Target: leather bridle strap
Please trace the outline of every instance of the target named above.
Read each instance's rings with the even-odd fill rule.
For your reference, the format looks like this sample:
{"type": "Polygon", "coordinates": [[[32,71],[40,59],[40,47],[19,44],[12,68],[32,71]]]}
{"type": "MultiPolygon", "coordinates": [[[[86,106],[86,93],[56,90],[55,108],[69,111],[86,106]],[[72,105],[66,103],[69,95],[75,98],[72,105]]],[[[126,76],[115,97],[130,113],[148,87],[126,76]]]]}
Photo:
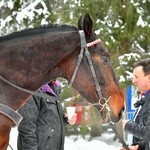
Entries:
{"type": "Polygon", "coordinates": [[[0,113],[1,113],[9,118],[13,121],[15,125],[19,124],[23,117],[16,111],[9,107],[1,103],[0,104],[0,113]]]}
{"type": "Polygon", "coordinates": [[[117,131],[115,126],[114,123],[110,122],[109,123],[109,124],[112,129],[121,143],[122,143],[123,147],[127,150],[130,150],[126,143],[125,142],[119,134],[118,131],[117,131]]]}
{"type": "Polygon", "coordinates": [[[71,86],[75,78],[78,71],[80,65],[83,58],[84,48],[82,48],[78,57],[78,60],[74,71],[72,77],[70,81],[69,86],[71,86]]]}
{"type": "Polygon", "coordinates": [[[55,104],[55,100],[57,99],[52,96],[45,94],[37,92],[32,91],[18,86],[10,82],[1,76],[0,75],[0,80],[1,80],[15,88],[26,93],[28,93],[28,94],[37,96],[42,97],[48,99],[53,103],[55,104]]]}
{"type": "Polygon", "coordinates": [[[76,66],[71,79],[69,85],[70,86],[71,86],[75,78],[78,71],[80,65],[83,58],[83,54],[85,49],[85,47],[87,47],[84,35],[84,31],[82,30],[80,30],[79,33],[80,34],[81,48],[80,54],[79,54],[76,66]]]}
{"type": "MultiPolygon", "coordinates": [[[[1,113],[9,118],[14,122],[14,126],[18,125],[22,119],[22,116],[16,111],[9,107],[4,104],[0,103],[0,113],[1,113]]],[[[20,87],[10,82],[4,78],[0,75],[0,80],[1,80],[9,85],[13,87],[29,94],[34,95],[48,99],[49,101],[55,104],[56,103],[56,99],[53,97],[49,95],[37,92],[34,92],[20,87]]]]}
{"type": "MultiPolygon", "coordinates": [[[[88,61],[92,74],[96,88],[97,94],[98,92],[99,100],[99,104],[103,105],[100,101],[104,99],[105,102],[107,102],[103,96],[102,95],[101,88],[100,86],[97,78],[96,75],[92,61],[90,53],[88,50],[87,43],[86,44],[85,34],[83,30],[81,30],[79,31],[81,43],[81,49],[80,53],[78,57],[77,64],[73,73],[72,77],[70,81],[69,86],[71,86],[75,78],[78,71],[80,65],[83,58],[84,51],[86,56],[88,60],[88,61]]],[[[98,40],[98,41],[94,43],[94,44],[100,42],[100,40],[98,40]]],[[[89,44],[92,45],[93,45],[93,44],[89,44]]],[[[104,105],[106,105],[105,103],[104,105]]]]}
{"type": "Polygon", "coordinates": [[[89,53],[87,46],[85,49],[85,54],[87,57],[89,64],[93,77],[96,88],[97,94],[98,92],[99,100],[104,99],[104,97],[102,95],[101,88],[98,81],[95,70],[94,69],[94,68],[91,57],[90,52],[89,53]]]}

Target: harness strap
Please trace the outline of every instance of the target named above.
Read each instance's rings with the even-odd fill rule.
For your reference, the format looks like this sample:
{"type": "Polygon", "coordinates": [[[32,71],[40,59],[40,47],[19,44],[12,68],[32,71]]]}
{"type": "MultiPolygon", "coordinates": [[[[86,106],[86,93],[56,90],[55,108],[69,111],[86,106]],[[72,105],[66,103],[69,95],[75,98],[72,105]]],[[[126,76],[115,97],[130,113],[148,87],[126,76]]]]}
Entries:
{"type": "Polygon", "coordinates": [[[0,77],[1,80],[15,88],[27,93],[33,95],[41,97],[48,99],[53,103],[54,103],[55,99],[54,97],[49,95],[37,92],[32,91],[18,86],[10,82],[1,76],[0,77]]]}
{"type": "Polygon", "coordinates": [[[98,80],[96,76],[96,72],[95,72],[94,68],[91,57],[90,53],[87,48],[86,46],[85,51],[86,49],[85,53],[87,57],[90,67],[94,80],[95,86],[96,86],[96,90],[99,96],[99,100],[104,99],[102,95],[101,88],[99,84],[98,80]]]}
{"type": "Polygon", "coordinates": [[[19,124],[23,117],[16,111],[9,107],[1,103],[0,104],[0,113],[1,113],[11,119],[15,124],[15,127],[18,123],[19,124]]]}
{"type": "MultiPolygon", "coordinates": [[[[22,117],[18,112],[7,106],[1,103],[0,104],[0,113],[1,113],[9,118],[13,121],[15,126],[19,124],[22,119],[22,117]]],[[[9,85],[10,85],[15,88],[20,90],[29,94],[34,95],[48,99],[50,102],[55,104],[56,103],[56,99],[52,96],[45,94],[31,91],[20,87],[10,82],[4,78],[0,75],[0,80],[1,80],[8,84],[9,85]]]]}
{"type": "MultiPolygon", "coordinates": [[[[99,98],[99,101],[103,99],[104,99],[102,95],[101,88],[100,86],[97,78],[96,75],[92,61],[90,53],[88,50],[85,37],[85,34],[83,30],[81,30],[79,31],[81,43],[81,49],[80,53],[78,57],[77,64],[73,73],[72,77],[70,81],[69,86],[71,86],[73,82],[78,71],[80,65],[83,58],[83,54],[85,50],[85,54],[88,60],[90,67],[94,80],[95,86],[96,86],[96,90],[98,94],[99,98]]],[[[96,43],[98,42],[93,42],[96,43]]],[[[98,41],[99,43],[99,40],[98,41]]]]}
{"type": "Polygon", "coordinates": [[[83,56],[84,48],[82,48],[78,57],[78,59],[75,70],[74,71],[72,77],[70,81],[69,86],[71,86],[73,82],[78,71],[80,65],[83,58],[83,56]]]}
{"type": "Polygon", "coordinates": [[[126,150],[130,150],[126,143],[125,142],[119,134],[116,129],[113,123],[111,122],[109,122],[109,124],[112,129],[118,138],[120,142],[121,142],[123,146],[126,150]]]}
{"type": "MultiPolygon", "coordinates": [[[[109,123],[109,125],[112,129],[121,143],[122,143],[122,145],[126,150],[130,150],[128,146],[123,139],[119,134],[115,126],[115,122],[114,124],[111,120],[109,123]]],[[[110,111],[111,111],[110,107],[108,109],[107,107],[108,110],[108,114],[110,118],[110,111]]],[[[126,106],[126,105],[125,104],[125,106],[126,106]]],[[[126,108],[125,109],[126,111],[126,108]]],[[[125,114],[124,115],[125,117],[125,114]]]]}
{"type": "Polygon", "coordinates": [[[87,47],[85,36],[85,34],[83,30],[81,30],[79,31],[80,35],[81,43],[81,48],[83,48],[87,47]]]}
{"type": "Polygon", "coordinates": [[[71,79],[69,85],[70,86],[71,86],[75,78],[78,71],[80,65],[83,58],[84,49],[86,46],[86,44],[84,32],[83,30],[80,30],[79,33],[80,34],[81,48],[80,54],[79,54],[76,66],[71,79]]]}

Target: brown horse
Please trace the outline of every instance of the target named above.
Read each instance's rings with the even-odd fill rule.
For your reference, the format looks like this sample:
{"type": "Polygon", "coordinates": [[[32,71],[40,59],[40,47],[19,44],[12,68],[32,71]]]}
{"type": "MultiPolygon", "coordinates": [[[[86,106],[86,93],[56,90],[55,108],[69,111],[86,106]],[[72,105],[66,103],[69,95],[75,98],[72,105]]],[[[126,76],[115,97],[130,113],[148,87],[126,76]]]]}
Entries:
{"type": "MultiPolygon", "coordinates": [[[[7,106],[14,110],[18,110],[29,98],[31,94],[22,91],[12,86],[5,81],[7,81],[13,84],[26,89],[33,91],[35,91],[41,86],[47,82],[54,79],[58,77],[62,77],[72,82],[73,87],[77,89],[83,97],[89,100],[92,104],[98,103],[97,108],[102,113],[102,117],[105,118],[107,110],[105,104],[103,109],[101,105],[108,103],[109,107],[111,110],[111,120],[116,123],[121,118],[121,114],[124,108],[124,100],[122,92],[118,85],[116,78],[109,59],[109,55],[99,40],[96,41],[96,36],[92,30],[93,23],[89,15],[87,13],[85,16],[80,18],[78,24],[78,28],[66,25],[53,25],[45,26],[37,28],[25,30],[8,35],[0,38],[0,74],[1,78],[0,83],[0,104],[7,106]],[[82,35],[79,34],[79,30],[83,30],[82,35]],[[79,54],[83,54],[83,58],[79,57],[78,58],[79,54]],[[87,49],[85,42],[86,41],[89,47],[87,49]],[[74,78],[71,77],[74,73],[74,78]],[[84,35],[85,33],[85,40],[84,42],[84,35]],[[75,68],[78,68],[75,72],[75,68]],[[82,47],[82,53],[81,50],[81,45],[82,47]],[[85,52],[89,52],[88,54],[85,52]]],[[[0,150],[6,150],[9,140],[9,135],[13,122],[11,118],[6,114],[2,112],[0,115],[0,150]]]]}

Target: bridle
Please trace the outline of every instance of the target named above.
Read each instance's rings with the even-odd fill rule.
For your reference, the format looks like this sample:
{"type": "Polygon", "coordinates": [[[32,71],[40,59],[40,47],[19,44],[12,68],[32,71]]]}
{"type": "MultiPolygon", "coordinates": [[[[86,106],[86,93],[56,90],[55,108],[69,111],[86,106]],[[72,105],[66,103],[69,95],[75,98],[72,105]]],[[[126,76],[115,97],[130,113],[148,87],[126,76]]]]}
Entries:
{"type": "Polygon", "coordinates": [[[98,103],[94,103],[89,105],[91,106],[95,105],[99,105],[101,106],[100,111],[100,112],[106,107],[107,109],[111,109],[110,108],[108,105],[108,103],[110,99],[110,97],[107,99],[103,97],[100,85],[99,84],[96,74],[93,64],[92,59],[90,53],[88,49],[88,47],[92,46],[98,43],[101,43],[101,41],[102,40],[98,39],[90,43],[86,43],[85,34],[83,30],[81,30],[79,31],[81,43],[81,50],[79,55],[78,58],[75,69],[74,71],[71,79],[69,85],[70,86],[72,85],[77,73],[82,60],[84,56],[84,54],[85,54],[88,60],[89,65],[90,67],[94,82],[96,89],[99,99],[98,103]]]}
{"type": "Polygon", "coordinates": [[[91,71],[94,81],[97,93],[98,93],[99,100],[98,103],[94,103],[89,105],[92,106],[97,105],[101,106],[100,112],[105,108],[107,109],[109,118],[110,119],[109,124],[112,129],[122,144],[126,150],[130,150],[129,149],[125,142],[119,134],[115,127],[114,123],[111,120],[110,116],[111,112],[111,108],[108,104],[108,103],[110,99],[110,97],[107,99],[103,97],[102,93],[101,88],[98,81],[94,68],[92,61],[92,60],[89,50],[88,52],[88,47],[89,47],[101,42],[101,40],[99,39],[94,41],[90,43],[86,43],[85,34],[83,30],[80,30],[79,33],[80,33],[81,45],[81,50],[79,55],[78,58],[75,69],[73,73],[72,77],[69,84],[71,86],[75,78],[77,73],[82,60],[84,56],[84,51],[86,56],[88,60],[88,61],[91,71]]]}

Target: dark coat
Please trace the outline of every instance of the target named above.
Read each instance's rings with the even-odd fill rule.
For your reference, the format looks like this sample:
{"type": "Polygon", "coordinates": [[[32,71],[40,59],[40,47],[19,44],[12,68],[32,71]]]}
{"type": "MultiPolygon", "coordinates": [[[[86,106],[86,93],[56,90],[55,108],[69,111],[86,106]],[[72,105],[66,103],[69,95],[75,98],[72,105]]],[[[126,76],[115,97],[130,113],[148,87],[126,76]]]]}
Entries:
{"type": "Polygon", "coordinates": [[[21,108],[19,112],[23,117],[23,119],[18,127],[19,134],[18,137],[18,150],[63,150],[64,148],[64,124],[62,108],[59,101],[60,99],[60,93],[56,89],[55,94],[56,92],[58,96],[50,96],[50,99],[46,99],[41,97],[35,96],[34,96],[21,108]]]}
{"type": "Polygon", "coordinates": [[[131,132],[129,133],[133,134],[133,145],[139,144],[138,145],[140,146],[139,150],[150,150],[150,92],[147,96],[140,101],[142,107],[137,115],[135,119],[135,122],[131,120],[132,121],[127,122],[127,124],[125,126],[125,130],[131,132]]]}

